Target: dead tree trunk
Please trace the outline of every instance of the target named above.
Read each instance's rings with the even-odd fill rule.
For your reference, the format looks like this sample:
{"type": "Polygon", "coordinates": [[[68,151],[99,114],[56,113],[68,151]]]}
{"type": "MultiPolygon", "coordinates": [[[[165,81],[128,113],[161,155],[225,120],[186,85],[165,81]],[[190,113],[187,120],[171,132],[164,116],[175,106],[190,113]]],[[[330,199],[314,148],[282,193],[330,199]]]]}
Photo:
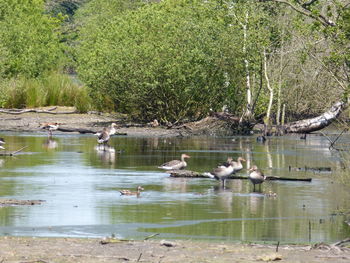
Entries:
{"type": "Polygon", "coordinates": [[[320,130],[331,124],[332,121],[337,118],[342,111],[345,107],[345,104],[342,102],[336,102],[328,111],[319,116],[314,118],[306,119],[294,122],[288,123],[281,127],[282,130],[283,128],[283,133],[309,133],[315,131],[320,130]]]}

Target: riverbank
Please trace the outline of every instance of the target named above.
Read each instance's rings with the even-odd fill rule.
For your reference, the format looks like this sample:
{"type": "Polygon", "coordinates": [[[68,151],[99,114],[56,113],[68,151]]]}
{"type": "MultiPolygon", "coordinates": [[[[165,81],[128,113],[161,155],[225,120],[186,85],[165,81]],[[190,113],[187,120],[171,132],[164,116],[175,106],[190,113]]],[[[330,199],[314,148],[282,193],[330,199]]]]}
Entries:
{"type": "MultiPolygon", "coordinates": [[[[121,134],[125,134],[132,136],[154,137],[175,136],[180,136],[182,132],[178,129],[169,129],[166,127],[152,127],[149,125],[142,125],[130,122],[122,114],[107,114],[95,112],[87,113],[86,114],[72,113],[75,109],[72,107],[57,107],[53,110],[50,110],[51,113],[34,112],[27,112],[18,114],[16,113],[0,113],[0,131],[17,132],[37,132],[48,133],[42,129],[42,123],[60,123],[60,127],[68,129],[83,129],[97,132],[98,131],[114,122],[117,124],[117,132],[121,134]]],[[[39,108],[38,111],[47,111],[53,107],[39,108]]],[[[56,134],[63,132],[55,131],[56,134]]]]}
{"type": "Polygon", "coordinates": [[[307,263],[326,262],[349,262],[350,258],[350,249],[336,247],[332,247],[324,245],[314,248],[308,246],[286,245],[281,245],[276,253],[276,246],[252,244],[240,244],[224,242],[217,243],[194,241],[150,241],[127,241],[92,239],[68,238],[46,238],[24,237],[0,237],[0,262],[60,262],[71,263],[82,262],[87,263],[110,262],[160,262],[164,263],[189,262],[218,262],[222,263],[229,262],[260,262],[279,261],[287,263],[303,262],[307,263]]]}

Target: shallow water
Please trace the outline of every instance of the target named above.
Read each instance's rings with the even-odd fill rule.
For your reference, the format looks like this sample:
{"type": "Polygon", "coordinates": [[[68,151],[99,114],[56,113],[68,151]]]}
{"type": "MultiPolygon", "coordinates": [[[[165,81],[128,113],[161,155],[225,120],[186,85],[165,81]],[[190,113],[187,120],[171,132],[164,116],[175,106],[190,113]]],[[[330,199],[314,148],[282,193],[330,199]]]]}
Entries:
{"type": "MultiPolygon", "coordinates": [[[[254,137],[235,137],[223,138],[205,137],[183,138],[155,138],[113,137],[110,144],[117,152],[97,151],[95,136],[69,135],[55,135],[50,142],[44,134],[17,134],[3,133],[7,149],[14,150],[27,146],[23,152],[13,157],[0,157],[0,198],[45,200],[43,205],[0,207],[0,235],[50,236],[101,237],[114,235],[120,238],[142,239],[155,233],[160,233],[159,238],[243,241],[273,241],[302,243],[309,242],[332,242],[350,236],[350,228],[344,221],[349,218],[339,211],[350,211],[348,188],[337,179],[341,169],[339,161],[328,148],[329,142],[322,136],[308,136],[306,140],[300,140],[298,136],[270,138],[266,144],[257,143],[254,137]],[[195,179],[171,178],[157,166],[168,160],[177,159],[181,153],[189,153],[188,169],[201,172],[209,171],[229,156],[235,157],[244,156],[249,166],[256,164],[268,175],[304,178],[312,178],[312,182],[268,181],[263,184],[260,192],[254,192],[249,180],[229,180],[226,189],[222,189],[218,181],[210,179],[195,179]],[[141,184],[145,190],[139,198],[132,196],[121,196],[117,190],[134,189],[141,184]],[[296,171],[292,168],[331,167],[331,173],[321,173],[309,171],[296,171]],[[270,191],[277,193],[277,197],[265,196],[270,191]]],[[[238,174],[247,175],[245,169],[238,174]]]]}

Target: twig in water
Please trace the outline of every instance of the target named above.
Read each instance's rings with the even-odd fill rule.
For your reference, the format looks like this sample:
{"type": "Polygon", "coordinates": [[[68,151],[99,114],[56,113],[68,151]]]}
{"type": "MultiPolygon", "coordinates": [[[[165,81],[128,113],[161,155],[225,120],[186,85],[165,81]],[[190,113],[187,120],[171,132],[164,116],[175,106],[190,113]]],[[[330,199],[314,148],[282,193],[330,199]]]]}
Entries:
{"type": "Polygon", "coordinates": [[[142,254],[141,252],[137,260],[137,262],[139,262],[141,258],[142,254]]]}
{"type": "Polygon", "coordinates": [[[276,248],[276,252],[278,252],[280,241],[278,241],[276,248]]]}
{"type": "Polygon", "coordinates": [[[160,234],[161,233],[157,233],[150,235],[143,239],[146,240],[147,240],[156,236],[160,234]]]}

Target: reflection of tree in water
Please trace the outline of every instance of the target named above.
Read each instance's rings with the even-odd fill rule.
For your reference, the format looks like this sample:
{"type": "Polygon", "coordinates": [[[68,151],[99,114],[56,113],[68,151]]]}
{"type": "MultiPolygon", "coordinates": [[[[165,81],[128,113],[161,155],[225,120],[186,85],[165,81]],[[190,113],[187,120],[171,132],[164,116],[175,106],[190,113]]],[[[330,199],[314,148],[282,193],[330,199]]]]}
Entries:
{"type": "Polygon", "coordinates": [[[106,145],[100,145],[102,144],[95,146],[95,148],[97,155],[103,163],[108,164],[114,164],[116,159],[115,156],[116,151],[114,147],[106,145]]]}
{"type": "Polygon", "coordinates": [[[0,167],[2,167],[3,166],[5,161],[2,159],[0,159],[0,167]]]}

